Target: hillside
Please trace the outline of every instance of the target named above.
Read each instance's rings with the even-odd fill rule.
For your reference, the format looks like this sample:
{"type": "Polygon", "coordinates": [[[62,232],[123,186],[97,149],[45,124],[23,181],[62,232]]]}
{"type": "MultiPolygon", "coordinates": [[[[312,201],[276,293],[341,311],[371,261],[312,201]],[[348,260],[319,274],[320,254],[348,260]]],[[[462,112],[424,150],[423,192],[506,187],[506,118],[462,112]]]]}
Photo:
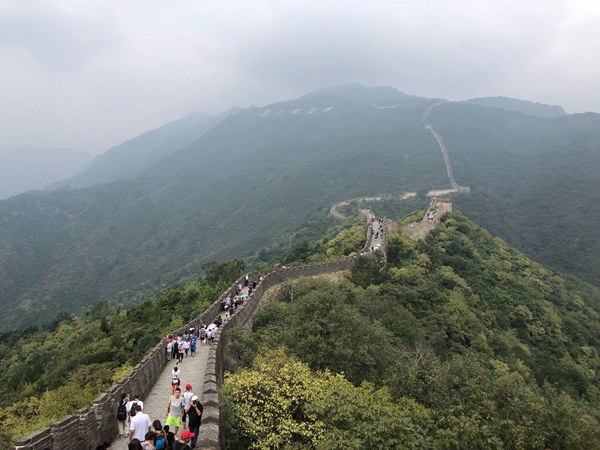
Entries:
{"type": "Polygon", "coordinates": [[[108,183],[127,178],[139,174],[167,155],[190,145],[204,133],[218,123],[225,115],[213,116],[195,113],[152,130],[112,148],[91,160],[81,172],[71,177],[52,184],[48,189],[71,188],[79,188],[108,183]]]}
{"type": "Polygon", "coordinates": [[[443,163],[437,147],[419,121],[427,103],[384,109],[352,103],[338,96],[326,96],[276,104],[244,111],[225,119],[190,146],[167,156],[137,177],[93,188],[21,195],[0,203],[0,217],[5,225],[0,230],[0,303],[4,310],[0,325],[4,329],[50,318],[65,310],[78,313],[101,299],[114,299],[128,305],[160,286],[199,271],[203,261],[243,256],[264,247],[279,235],[294,228],[316,210],[339,200],[381,191],[396,192],[447,185],[443,163]]]}
{"type": "Polygon", "coordinates": [[[388,265],[382,267],[374,258],[361,258],[353,268],[348,280],[339,284],[326,280],[308,279],[285,286],[255,320],[252,330],[237,329],[227,341],[232,375],[226,377],[220,395],[223,444],[230,449],[263,448],[276,441],[279,447],[343,449],[351,448],[470,449],[600,449],[600,409],[597,402],[600,335],[600,291],[587,284],[561,277],[528,259],[457,212],[444,217],[438,228],[418,244],[397,232],[389,234],[388,265]]]}
{"type": "Polygon", "coordinates": [[[500,109],[508,111],[518,112],[532,116],[550,118],[563,116],[567,114],[562,107],[557,105],[549,105],[511,98],[505,97],[487,97],[483,98],[477,98],[465,100],[464,103],[500,109]]]}
{"type": "MultiPolygon", "coordinates": [[[[32,326],[24,330],[0,333],[0,356],[5,364],[0,376],[0,438],[6,445],[87,405],[127,373],[166,335],[204,312],[240,275],[248,270],[243,261],[236,259],[223,263],[210,262],[203,267],[205,275],[188,280],[184,285],[170,286],[153,297],[125,311],[103,302],[94,306],[89,312],[77,317],[65,313],[49,324],[32,326]]],[[[282,237],[286,242],[276,248],[288,255],[279,259],[275,263],[298,263],[306,260],[302,256],[310,257],[311,261],[335,261],[362,250],[365,244],[365,216],[357,215],[332,224],[325,209],[312,217],[289,236],[282,237]],[[296,252],[305,242],[307,253],[296,252]]],[[[205,364],[199,348],[197,360],[205,364]]]]}
{"type": "Polygon", "coordinates": [[[68,149],[46,148],[21,148],[13,150],[0,149],[0,200],[26,191],[40,189],[51,183],[73,175],[80,171],[88,161],[93,157],[89,154],[68,149]]]}
{"type": "MultiPolygon", "coordinates": [[[[415,242],[401,234],[390,232],[388,264],[384,267],[373,257],[362,258],[352,269],[349,279],[336,283],[320,279],[305,279],[286,285],[256,319],[252,330],[236,329],[228,343],[229,376],[221,393],[221,413],[225,448],[242,449],[271,438],[283,443],[308,444],[318,436],[323,448],[409,448],[538,449],[550,444],[555,449],[599,449],[600,410],[597,406],[600,322],[600,291],[590,285],[560,276],[530,260],[458,213],[447,215],[425,241],[415,242]],[[258,400],[262,408],[251,407],[258,400]]],[[[202,281],[196,280],[182,289],[168,288],[152,299],[128,310],[117,310],[103,303],[80,317],[63,316],[52,324],[0,334],[0,355],[6,366],[0,377],[0,435],[5,443],[85,406],[114,381],[126,374],[165,334],[200,313],[244,269],[238,260],[212,266],[202,281]]],[[[305,260],[318,261],[330,256],[338,258],[364,246],[364,228],[360,226],[313,238],[305,260]]],[[[312,221],[296,233],[315,232],[321,225],[312,221]]]]}
{"type": "MultiPolygon", "coordinates": [[[[242,257],[268,246],[319,210],[337,201],[361,196],[416,191],[421,195],[431,189],[449,187],[445,168],[438,145],[422,124],[422,113],[435,101],[409,96],[391,88],[348,85],[316,91],[298,99],[250,109],[226,117],[188,146],[167,155],[133,177],[93,187],[28,193],[0,202],[0,304],[4,309],[0,330],[49,319],[63,311],[80,313],[103,298],[122,305],[130,305],[168,284],[199,272],[202,262],[242,257]]],[[[476,105],[445,102],[434,108],[429,119],[446,143],[457,182],[471,187],[471,194],[456,196],[455,206],[532,257],[558,270],[600,285],[600,231],[596,226],[600,213],[594,194],[600,190],[594,168],[599,167],[600,121],[595,113],[545,118],[476,105]]]]}
{"type": "Polygon", "coordinates": [[[432,124],[444,138],[453,166],[455,178],[471,187],[471,195],[456,197],[455,203],[460,210],[531,257],[558,270],[575,275],[600,286],[600,228],[596,227],[600,220],[600,207],[597,203],[600,184],[596,168],[600,167],[600,115],[591,113],[546,119],[465,104],[447,103],[435,108],[431,115],[432,124]]]}

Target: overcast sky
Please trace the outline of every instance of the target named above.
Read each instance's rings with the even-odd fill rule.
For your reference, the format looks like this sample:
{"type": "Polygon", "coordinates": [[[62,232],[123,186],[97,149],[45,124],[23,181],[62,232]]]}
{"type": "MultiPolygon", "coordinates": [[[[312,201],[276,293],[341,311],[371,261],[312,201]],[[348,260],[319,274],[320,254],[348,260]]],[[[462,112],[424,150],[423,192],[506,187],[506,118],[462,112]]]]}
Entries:
{"type": "Polygon", "coordinates": [[[0,147],[33,146],[66,147],[97,154],[127,139],[193,111],[220,112],[234,106],[261,105],[294,97],[316,88],[352,82],[393,86],[410,94],[451,99],[502,95],[561,105],[569,112],[600,111],[600,59],[597,55],[600,38],[600,1],[429,0],[425,1],[342,0],[338,1],[314,0],[96,0],[4,0],[0,1],[0,147]]]}

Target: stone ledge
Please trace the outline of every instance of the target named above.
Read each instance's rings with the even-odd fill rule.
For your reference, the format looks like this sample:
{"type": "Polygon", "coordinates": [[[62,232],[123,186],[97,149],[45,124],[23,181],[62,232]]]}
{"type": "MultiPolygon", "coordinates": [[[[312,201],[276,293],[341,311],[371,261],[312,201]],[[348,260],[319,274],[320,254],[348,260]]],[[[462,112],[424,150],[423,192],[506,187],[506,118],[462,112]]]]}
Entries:
{"type": "Polygon", "coordinates": [[[202,428],[206,422],[206,424],[211,423],[216,424],[218,428],[220,417],[220,413],[218,405],[216,406],[209,406],[205,408],[202,416],[201,423],[202,428]]]}

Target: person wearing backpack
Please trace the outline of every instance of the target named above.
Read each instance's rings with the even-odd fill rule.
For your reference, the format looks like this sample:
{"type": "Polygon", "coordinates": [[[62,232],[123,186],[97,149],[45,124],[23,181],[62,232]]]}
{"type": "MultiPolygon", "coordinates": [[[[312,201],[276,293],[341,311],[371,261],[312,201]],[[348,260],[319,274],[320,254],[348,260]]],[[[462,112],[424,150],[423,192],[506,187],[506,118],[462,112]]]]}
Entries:
{"type": "Polygon", "coordinates": [[[160,421],[157,419],[153,421],[153,426],[155,434],[154,445],[156,450],[165,450],[167,447],[167,442],[166,435],[163,429],[160,421]]]}
{"type": "Polygon", "coordinates": [[[139,405],[140,406],[142,411],[144,406],[142,401],[140,399],[140,395],[136,394],[133,401],[128,402],[127,406],[126,407],[128,414],[130,422],[131,424],[131,419],[136,416],[137,412],[135,406],[139,405]]]}
{"type": "Polygon", "coordinates": [[[165,434],[166,448],[170,450],[172,449],[172,445],[173,445],[175,441],[175,437],[174,433],[170,431],[170,427],[166,424],[163,428],[164,434],[165,434]]]}
{"type": "Polygon", "coordinates": [[[123,437],[127,435],[127,425],[126,421],[128,416],[126,406],[129,401],[129,397],[127,393],[123,393],[121,396],[120,402],[118,406],[117,411],[116,417],[120,427],[120,431],[119,437],[123,437]]]}

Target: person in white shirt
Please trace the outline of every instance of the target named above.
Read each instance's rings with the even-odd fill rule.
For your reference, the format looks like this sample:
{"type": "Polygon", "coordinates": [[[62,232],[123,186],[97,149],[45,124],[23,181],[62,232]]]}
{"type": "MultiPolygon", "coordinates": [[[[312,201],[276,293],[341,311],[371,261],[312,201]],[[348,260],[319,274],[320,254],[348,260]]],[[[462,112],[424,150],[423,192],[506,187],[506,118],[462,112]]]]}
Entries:
{"type": "MultiPolygon", "coordinates": [[[[143,411],[144,406],[143,401],[140,400],[140,395],[136,394],[133,400],[130,400],[126,405],[126,406],[127,415],[131,421],[132,413],[132,407],[136,405],[141,405],[141,409],[142,413],[143,411]]],[[[134,411],[133,416],[137,415],[134,411]]]]}
{"type": "Polygon", "coordinates": [[[191,403],[193,396],[194,398],[194,394],[192,391],[192,385],[188,383],[185,387],[186,388],[183,394],[182,395],[184,402],[184,410],[182,418],[183,428],[186,429],[186,412],[185,412],[191,403]]]}
{"type": "Polygon", "coordinates": [[[140,440],[140,442],[144,442],[146,433],[151,431],[152,423],[148,415],[143,413],[140,405],[136,405],[132,408],[135,412],[135,416],[131,417],[130,425],[129,442],[134,438],[140,440]]]}

